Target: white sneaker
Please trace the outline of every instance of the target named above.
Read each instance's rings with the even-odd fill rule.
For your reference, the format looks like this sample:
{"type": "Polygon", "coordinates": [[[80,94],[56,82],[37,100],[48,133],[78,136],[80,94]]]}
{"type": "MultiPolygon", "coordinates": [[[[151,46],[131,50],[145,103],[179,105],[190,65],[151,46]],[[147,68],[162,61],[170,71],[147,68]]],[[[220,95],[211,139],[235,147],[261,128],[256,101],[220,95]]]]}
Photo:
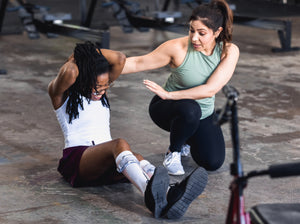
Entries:
{"type": "Polygon", "coordinates": [[[181,156],[186,156],[184,157],[190,156],[190,145],[186,144],[184,144],[181,149],[181,156]]]}
{"type": "Polygon", "coordinates": [[[168,174],[173,175],[181,175],[185,174],[185,172],[181,163],[181,153],[179,152],[171,152],[167,154],[166,154],[165,158],[163,162],[163,164],[168,171],[168,174]]]}

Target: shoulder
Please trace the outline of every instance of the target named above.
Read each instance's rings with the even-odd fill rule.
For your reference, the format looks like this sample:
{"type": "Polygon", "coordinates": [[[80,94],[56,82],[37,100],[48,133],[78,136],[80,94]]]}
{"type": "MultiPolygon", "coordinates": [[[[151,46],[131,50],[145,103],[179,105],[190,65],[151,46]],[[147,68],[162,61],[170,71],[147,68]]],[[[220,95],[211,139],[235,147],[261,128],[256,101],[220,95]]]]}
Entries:
{"type": "Polygon", "coordinates": [[[170,64],[171,67],[177,67],[181,65],[184,60],[185,57],[188,50],[189,37],[187,36],[183,37],[182,37],[170,40],[166,42],[165,41],[166,46],[165,51],[168,52],[169,55],[171,59],[170,64]]]}
{"type": "Polygon", "coordinates": [[[233,43],[227,43],[226,45],[226,49],[225,47],[226,51],[224,52],[222,52],[222,54],[221,58],[223,59],[229,57],[238,58],[239,56],[239,50],[238,46],[233,43]]]}
{"type": "Polygon", "coordinates": [[[228,53],[233,54],[239,54],[239,50],[238,46],[233,43],[227,43],[226,46],[228,53]]]}
{"type": "Polygon", "coordinates": [[[178,50],[179,49],[187,49],[188,45],[188,36],[184,36],[186,37],[182,37],[169,40],[164,43],[165,46],[169,48],[178,50]]]}

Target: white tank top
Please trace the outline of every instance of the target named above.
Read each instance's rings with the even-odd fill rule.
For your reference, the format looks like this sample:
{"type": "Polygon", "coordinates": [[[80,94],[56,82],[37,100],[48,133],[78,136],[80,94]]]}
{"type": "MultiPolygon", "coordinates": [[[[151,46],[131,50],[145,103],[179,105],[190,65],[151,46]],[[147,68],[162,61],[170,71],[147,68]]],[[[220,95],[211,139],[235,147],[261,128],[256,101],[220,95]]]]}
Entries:
{"type": "Polygon", "coordinates": [[[110,109],[102,105],[102,101],[93,101],[91,100],[89,104],[87,100],[84,96],[83,99],[83,111],[80,106],[78,107],[79,117],[72,120],[72,123],[69,123],[69,114],[66,113],[66,107],[68,98],[61,107],[55,110],[57,118],[63,132],[65,141],[65,148],[69,147],[78,146],[89,146],[95,144],[99,144],[111,140],[110,127],[110,109]]]}

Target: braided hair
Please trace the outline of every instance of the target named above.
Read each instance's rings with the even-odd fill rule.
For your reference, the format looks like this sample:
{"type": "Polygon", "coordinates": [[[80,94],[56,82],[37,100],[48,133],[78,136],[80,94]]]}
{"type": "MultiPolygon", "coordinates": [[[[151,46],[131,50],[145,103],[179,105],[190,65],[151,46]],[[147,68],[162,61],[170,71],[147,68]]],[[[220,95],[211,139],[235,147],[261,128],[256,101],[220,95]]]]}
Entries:
{"type": "MultiPolygon", "coordinates": [[[[101,52],[97,45],[90,42],[76,44],[74,51],[74,58],[79,71],[78,77],[75,82],[68,90],[68,94],[69,98],[67,102],[66,111],[69,115],[69,123],[72,123],[72,120],[79,117],[79,110],[78,112],[79,105],[83,111],[83,97],[87,98],[89,104],[90,103],[92,91],[94,89],[96,89],[97,80],[97,76],[109,72],[110,66],[108,62],[101,52]]],[[[109,102],[105,93],[101,98],[102,105],[108,108],[110,108],[109,102]]]]}

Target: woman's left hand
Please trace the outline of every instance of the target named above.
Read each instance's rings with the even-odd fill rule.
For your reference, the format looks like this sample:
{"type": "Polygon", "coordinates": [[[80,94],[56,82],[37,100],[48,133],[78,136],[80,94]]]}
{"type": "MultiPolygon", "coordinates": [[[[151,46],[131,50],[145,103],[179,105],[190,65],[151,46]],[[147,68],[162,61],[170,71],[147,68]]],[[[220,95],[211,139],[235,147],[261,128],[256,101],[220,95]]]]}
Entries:
{"type": "Polygon", "coordinates": [[[144,80],[143,82],[148,89],[157,95],[164,100],[169,99],[169,92],[165,90],[159,85],[152,81],[148,80],[144,80]]]}

